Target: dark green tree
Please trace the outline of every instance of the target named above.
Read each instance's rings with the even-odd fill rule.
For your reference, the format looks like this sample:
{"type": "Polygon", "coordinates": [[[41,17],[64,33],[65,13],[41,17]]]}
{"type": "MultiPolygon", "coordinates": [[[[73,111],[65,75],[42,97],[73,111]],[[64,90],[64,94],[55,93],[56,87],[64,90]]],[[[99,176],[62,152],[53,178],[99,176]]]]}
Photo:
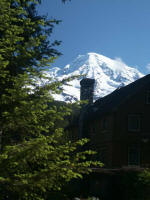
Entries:
{"type": "Polygon", "coordinates": [[[57,41],[52,42],[49,40],[55,24],[60,22],[53,19],[49,20],[44,16],[39,16],[36,10],[37,6],[40,2],[39,0],[1,0],[0,3],[0,123],[1,143],[0,166],[0,200],[13,199],[32,199],[36,200],[48,199],[48,192],[61,189],[62,185],[74,178],[82,177],[82,174],[90,172],[90,166],[101,165],[99,162],[86,161],[86,156],[95,153],[89,150],[84,152],[77,151],[78,148],[88,141],[84,140],[73,142],[64,140],[64,132],[60,122],[64,121],[64,117],[71,113],[71,109],[67,106],[56,106],[52,97],[52,93],[60,93],[62,84],[69,80],[64,80],[60,82],[52,80],[46,76],[45,72],[49,66],[60,53],[54,48],[61,43],[57,41]]]}
{"type": "MultiPolygon", "coordinates": [[[[37,4],[39,1],[22,0],[8,1],[2,0],[0,3],[1,14],[0,19],[0,83],[0,96],[1,100],[0,104],[0,115],[2,116],[0,123],[1,129],[5,138],[8,133],[12,132],[19,137],[24,135],[22,132],[26,134],[26,130],[31,130],[29,126],[37,125],[36,132],[41,132],[42,127],[40,127],[40,115],[39,110],[45,109],[43,105],[52,98],[48,95],[48,87],[55,91],[58,86],[46,84],[42,87],[37,85],[37,81],[40,81],[43,75],[42,70],[52,62],[60,53],[52,47],[59,44],[58,40],[51,43],[48,39],[52,32],[54,24],[59,22],[55,20],[47,20],[46,17],[38,16],[36,9],[37,4]],[[29,115],[36,118],[30,125],[24,121],[26,121],[30,119],[29,115]],[[40,103],[33,99],[38,99],[39,95],[42,98],[40,103]],[[21,123],[24,128],[21,131],[21,123]]],[[[32,126],[32,131],[35,133],[32,126]]]]}

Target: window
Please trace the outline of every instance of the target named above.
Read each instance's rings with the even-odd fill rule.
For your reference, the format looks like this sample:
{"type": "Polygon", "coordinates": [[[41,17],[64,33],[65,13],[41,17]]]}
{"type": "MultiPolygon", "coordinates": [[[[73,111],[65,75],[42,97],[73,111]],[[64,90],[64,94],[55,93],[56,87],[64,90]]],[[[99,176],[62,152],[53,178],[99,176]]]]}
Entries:
{"type": "Polygon", "coordinates": [[[131,145],[130,147],[129,145],[128,152],[128,165],[134,165],[135,166],[140,165],[140,153],[139,146],[137,145],[131,145]]]}
{"type": "Polygon", "coordinates": [[[150,90],[146,92],[146,104],[150,104],[150,90]]]}
{"type": "Polygon", "coordinates": [[[128,130],[131,131],[140,131],[141,120],[140,115],[129,115],[128,118],[128,130]]]}
{"type": "Polygon", "coordinates": [[[102,122],[102,129],[106,130],[108,127],[108,120],[107,119],[103,119],[102,122]]]}

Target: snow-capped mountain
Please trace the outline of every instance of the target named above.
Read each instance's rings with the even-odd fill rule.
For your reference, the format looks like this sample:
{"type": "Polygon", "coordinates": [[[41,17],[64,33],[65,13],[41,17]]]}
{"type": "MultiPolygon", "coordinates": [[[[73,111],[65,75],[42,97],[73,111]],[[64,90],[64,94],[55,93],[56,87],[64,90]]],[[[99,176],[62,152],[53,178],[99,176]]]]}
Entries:
{"type": "Polygon", "coordinates": [[[56,100],[73,102],[80,99],[80,80],[84,77],[92,78],[96,80],[95,87],[94,98],[95,100],[106,95],[110,93],[119,87],[125,86],[126,85],[144,76],[144,74],[140,73],[137,69],[128,66],[119,59],[111,59],[102,55],[95,53],[88,53],[85,55],[79,55],[72,63],[67,65],[63,68],[56,68],[58,67],[53,68],[48,72],[48,76],[53,77],[56,81],[56,77],[58,80],[62,80],[63,78],[67,78],[76,75],[84,75],[80,78],[77,78],[69,83],[69,85],[64,85],[63,88],[64,89],[62,94],[58,95],[53,95],[56,100]]]}

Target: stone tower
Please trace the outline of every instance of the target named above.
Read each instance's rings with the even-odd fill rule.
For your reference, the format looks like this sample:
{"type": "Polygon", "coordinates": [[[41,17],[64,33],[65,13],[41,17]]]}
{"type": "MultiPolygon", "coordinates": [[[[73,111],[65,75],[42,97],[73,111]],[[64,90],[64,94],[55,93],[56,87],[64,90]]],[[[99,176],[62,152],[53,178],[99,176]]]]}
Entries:
{"type": "Polygon", "coordinates": [[[85,78],[83,78],[80,82],[81,87],[80,92],[80,100],[88,100],[89,105],[90,104],[93,103],[93,99],[94,89],[95,79],[85,78]]]}

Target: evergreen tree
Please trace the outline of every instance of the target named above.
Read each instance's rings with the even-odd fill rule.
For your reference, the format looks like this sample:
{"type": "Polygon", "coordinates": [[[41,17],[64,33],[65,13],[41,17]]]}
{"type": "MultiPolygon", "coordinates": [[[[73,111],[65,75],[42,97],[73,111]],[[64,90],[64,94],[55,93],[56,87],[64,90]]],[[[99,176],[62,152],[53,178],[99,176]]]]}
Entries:
{"type": "MultiPolygon", "coordinates": [[[[50,43],[47,37],[51,35],[53,28],[54,24],[59,22],[55,20],[48,20],[44,17],[38,16],[36,10],[36,6],[39,1],[22,0],[18,1],[17,0],[13,1],[2,0],[0,3],[1,14],[0,19],[0,65],[0,83],[1,87],[0,88],[1,107],[0,113],[2,117],[1,122],[1,129],[6,140],[7,133],[14,132],[15,135],[18,134],[22,137],[24,134],[19,132],[25,132],[31,130],[29,127],[29,123],[25,123],[32,117],[38,118],[32,121],[32,126],[37,125],[36,132],[40,132],[42,127],[40,127],[40,113],[35,113],[43,109],[43,104],[44,106],[47,100],[49,102],[50,94],[47,99],[48,88],[54,90],[56,90],[57,86],[48,84],[43,87],[37,87],[37,80],[42,79],[42,70],[51,63],[54,59],[59,53],[52,47],[57,44],[58,46],[59,42],[50,43]],[[43,98],[41,102],[35,101],[33,103],[33,99],[38,99],[38,97],[43,98]],[[25,129],[21,130],[21,123],[24,128],[25,129]],[[32,113],[30,109],[31,109],[32,107],[32,113]],[[42,91],[42,95],[40,94],[42,91]]],[[[32,129],[34,133],[35,135],[35,130],[32,129]]]]}
{"type": "Polygon", "coordinates": [[[36,10],[37,5],[41,2],[38,0],[1,0],[0,3],[0,84],[0,122],[1,144],[0,167],[0,200],[13,199],[32,199],[37,200],[47,199],[48,192],[54,190],[59,190],[64,183],[74,178],[82,177],[82,174],[89,173],[91,165],[102,165],[98,162],[86,161],[86,156],[95,153],[91,151],[78,152],[77,148],[87,142],[87,140],[83,140],[72,143],[71,141],[66,141],[63,136],[63,130],[60,125],[66,115],[70,114],[71,111],[69,107],[63,105],[58,107],[54,105],[54,101],[52,97],[52,93],[59,93],[61,85],[69,80],[64,80],[60,82],[54,81],[47,77],[45,72],[49,66],[60,53],[53,46],[61,44],[58,41],[50,42],[49,37],[51,35],[54,25],[60,22],[54,19],[49,20],[44,16],[39,16],[36,10]]]}

